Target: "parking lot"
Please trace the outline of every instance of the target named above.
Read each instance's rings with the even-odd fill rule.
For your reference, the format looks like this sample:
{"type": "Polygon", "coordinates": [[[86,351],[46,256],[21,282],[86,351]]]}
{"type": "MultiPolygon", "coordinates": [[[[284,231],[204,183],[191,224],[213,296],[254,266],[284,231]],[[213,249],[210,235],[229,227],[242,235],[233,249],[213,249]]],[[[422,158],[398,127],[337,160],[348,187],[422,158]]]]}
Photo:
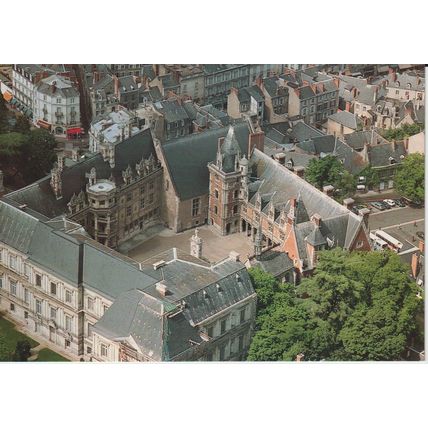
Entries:
{"type": "Polygon", "coordinates": [[[408,206],[403,208],[394,208],[384,211],[380,211],[373,209],[369,217],[369,226],[371,230],[376,229],[390,227],[390,226],[408,224],[416,222],[420,222],[424,220],[425,211],[424,208],[416,208],[408,206]]]}

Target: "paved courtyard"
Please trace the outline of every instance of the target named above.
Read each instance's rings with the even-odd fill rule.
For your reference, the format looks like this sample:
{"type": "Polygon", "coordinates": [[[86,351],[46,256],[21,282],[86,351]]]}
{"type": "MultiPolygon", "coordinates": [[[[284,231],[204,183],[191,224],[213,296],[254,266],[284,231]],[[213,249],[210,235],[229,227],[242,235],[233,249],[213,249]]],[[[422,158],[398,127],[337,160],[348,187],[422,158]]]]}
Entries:
{"type": "MultiPolygon", "coordinates": [[[[216,262],[227,257],[231,251],[235,251],[239,253],[242,261],[246,260],[249,254],[253,254],[253,245],[250,239],[245,236],[244,233],[221,236],[214,231],[207,225],[198,228],[199,234],[203,241],[202,256],[212,262],[216,262]]],[[[143,242],[127,252],[128,256],[138,261],[142,261],[173,247],[175,247],[190,254],[190,238],[194,233],[194,229],[183,232],[177,234],[165,228],[154,236],[149,238],[143,242]]]]}

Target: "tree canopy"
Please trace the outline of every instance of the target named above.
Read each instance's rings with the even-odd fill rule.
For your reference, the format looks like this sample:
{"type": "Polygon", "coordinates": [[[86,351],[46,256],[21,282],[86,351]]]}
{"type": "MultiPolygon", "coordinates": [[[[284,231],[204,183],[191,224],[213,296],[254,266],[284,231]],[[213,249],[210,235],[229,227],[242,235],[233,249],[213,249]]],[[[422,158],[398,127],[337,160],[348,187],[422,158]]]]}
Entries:
{"type": "Polygon", "coordinates": [[[403,161],[395,176],[394,182],[396,190],[402,195],[416,203],[420,203],[424,202],[424,156],[418,153],[414,153],[407,156],[403,161]]]}
{"type": "Polygon", "coordinates": [[[332,185],[336,190],[335,196],[339,199],[345,198],[355,193],[356,187],[356,178],[345,169],[343,165],[337,157],[330,155],[324,157],[319,159],[311,159],[305,172],[305,179],[316,187],[322,190],[325,185],[332,185]]]}
{"type": "Polygon", "coordinates": [[[423,125],[414,123],[415,124],[405,124],[400,127],[383,131],[383,137],[390,141],[396,140],[394,141],[401,141],[407,138],[420,132],[424,129],[423,125]]]}
{"type": "MultiPolygon", "coordinates": [[[[312,277],[304,278],[294,292],[294,286],[277,283],[267,305],[263,302],[258,310],[256,322],[256,331],[249,350],[248,359],[252,361],[266,361],[293,360],[302,352],[307,360],[397,360],[404,351],[409,338],[416,328],[416,315],[423,303],[417,296],[416,283],[410,278],[408,266],[402,263],[397,255],[391,252],[359,252],[349,253],[340,249],[321,252],[316,271],[312,277]]],[[[252,269],[251,274],[257,291],[276,279],[265,280],[268,274],[261,274],[252,269]],[[256,283],[261,276],[265,279],[261,287],[256,283]]]]}

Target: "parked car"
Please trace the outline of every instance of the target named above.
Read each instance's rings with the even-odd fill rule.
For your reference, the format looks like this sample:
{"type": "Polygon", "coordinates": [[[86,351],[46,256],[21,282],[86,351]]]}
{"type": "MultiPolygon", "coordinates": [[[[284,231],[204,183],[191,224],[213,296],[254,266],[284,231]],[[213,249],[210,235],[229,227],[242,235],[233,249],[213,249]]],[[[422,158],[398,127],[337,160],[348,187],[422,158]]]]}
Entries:
{"type": "Polygon", "coordinates": [[[391,199],[384,199],[383,202],[385,204],[391,208],[395,207],[395,202],[391,199]]]}
{"type": "Polygon", "coordinates": [[[370,205],[375,208],[381,211],[385,210],[386,208],[381,202],[375,201],[376,202],[371,202],[370,205]]]}
{"type": "Polygon", "coordinates": [[[404,207],[407,205],[399,199],[394,199],[394,202],[397,207],[404,207]]]}
{"type": "Polygon", "coordinates": [[[416,235],[421,239],[424,240],[424,232],[420,231],[419,231],[417,233],[416,231],[416,235]]]}

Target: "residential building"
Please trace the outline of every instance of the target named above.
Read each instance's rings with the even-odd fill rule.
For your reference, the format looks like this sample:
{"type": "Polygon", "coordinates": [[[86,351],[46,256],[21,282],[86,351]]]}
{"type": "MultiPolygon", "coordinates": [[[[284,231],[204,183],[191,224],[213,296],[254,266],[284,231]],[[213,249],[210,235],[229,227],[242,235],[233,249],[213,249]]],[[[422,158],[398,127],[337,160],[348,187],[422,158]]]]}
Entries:
{"type": "Polygon", "coordinates": [[[113,74],[117,77],[134,76],[138,77],[142,75],[141,74],[144,64],[109,64],[107,65],[111,72],[113,74]]]}
{"type": "Polygon", "coordinates": [[[362,130],[363,126],[363,121],[355,114],[351,113],[347,111],[338,111],[328,117],[326,126],[326,130],[327,134],[333,135],[339,138],[343,139],[345,135],[352,133],[356,131],[362,130]]]}
{"type": "Polygon", "coordinates": [[[14,103],[27,117],[31,118],[33,115],[34,86],[41,80],[55,73],[46,67],[39,65],[14,64],[13,67],[12,76],[13,94],[16,100],[14,103]]]}
{"type": "Polygon", "coordinates": [[[265,101],[263,93],[257,85],[255,85],[248,87],[239,89],[235,88],[231,88],[227,101],[227,113],[231,118],[236,119],[248,117],[256,123],[263,123],[264,119],[265,105],[265,101]]]}
{"type": "Polygon", "coordinates": [[[80,114],[80,94],[71,81],[64,77],[57,75],[52,75],[41,80],[35,85],[33,95],[34,102],[33,111],[33,123],[37,126],[47,129],[56,135],[67,136],[73,135],[81,133],[80,114]]]}
{"type": "Polygon", "coordinates": [[[101,151],[101,147],[105,144],[112,145],[122,141],[140,132],[141,128],[137,115],[123,107],[119,106],[117,111],[109,112],[99,116],[91,122],[89,133],[89,151],[95,153],[101,151]]]}
{"type": "Polygon", "coordinates": [[[337,111],[339,99],[339,92],[338,90],[339,84],[338,80],[322,75],[317,76],[316,80],[305,75],[295,76],[291,75],[287,84],[290,88],[289,93],[289,103],[288,112],[289,116],[301,116],[307,124],[318,126],[327,121],[328,116],[332,115],[337,111]]]}
{"type": "Polygon", "coordinates": [[[392,70],[385,81],[386,91],[386,98],[404,101],[412,100],[419,105],[424,105],[425,89],[425,78],[415,73],[408,72],[402,73],[398,73],[392,70]]]}
{"type": "Polygon", "coordinates": [[[140,264],[92,240],[80,225],[65,219],[49,220],[32,210],[17,206],[11,201],[1,200],[0,205],[0,309],[23,326],[37,339],[47,341],[74,360],[95,361],[143,361],[212,360],[223,361],[244,359],[250,342],[255,316],[256,296],[247,271],[236,253],[214,265],[184,253],[174,248],[140,264]]]}

